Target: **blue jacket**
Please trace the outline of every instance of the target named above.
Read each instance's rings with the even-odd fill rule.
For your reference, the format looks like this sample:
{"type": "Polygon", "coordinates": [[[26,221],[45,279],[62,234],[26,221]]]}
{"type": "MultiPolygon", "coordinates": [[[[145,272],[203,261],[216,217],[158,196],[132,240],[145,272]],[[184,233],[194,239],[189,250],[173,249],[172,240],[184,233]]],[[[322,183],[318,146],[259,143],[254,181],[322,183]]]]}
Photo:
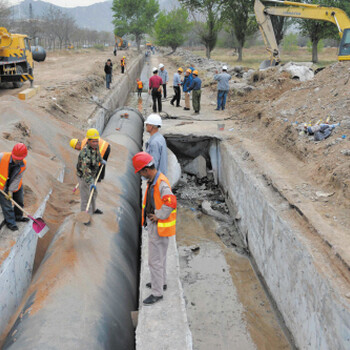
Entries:
{"type": "Polygon", "coordinates": [[[195,77],[192,81],[190,87],[189,86],[189,91],[194,90],[201,90],[201,79],[199,77],[195,77]]]}
{"type": "Polygon", "coordinates": [[[183,88],[183,92],[188,92],[188,90],[190,86],[193,79],[192,74],[188,75],[190,76],[185,76],[183,81],[182,84],[183,88]]]}

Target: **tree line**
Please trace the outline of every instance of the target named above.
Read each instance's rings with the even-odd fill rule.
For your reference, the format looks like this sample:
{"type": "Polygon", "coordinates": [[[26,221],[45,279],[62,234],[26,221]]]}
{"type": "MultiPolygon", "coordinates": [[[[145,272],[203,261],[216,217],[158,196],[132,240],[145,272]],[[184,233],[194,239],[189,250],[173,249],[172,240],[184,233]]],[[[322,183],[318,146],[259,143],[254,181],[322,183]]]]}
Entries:
{"type": "MultiPolygon", "coordinates": [[[[254,13],[254,0],[179,0],[181,7],[168,11],[160,11],[157,0],[114,0],[113,5],[115,33],[120,36],[131,33],[135,36],[138,49],[145,33],[155,37],[157,45],[172,47],[173,52],[187,40],[194,36],[199,43],[204,45],[208,59],[216,45],[220,31],[225,30],[234,37],[234,44],[238,52],[238,61],[242,61],[244,48],[247,38],[257,34],[258,28],[254,13]]],[[[278,45],[282,42],[287,28],[292,24],[297,28],[300,34],[309,38],[312,44],[312,59],[315,64],[318,60],[317,50],[320,40],[326,38],[339,38],[337,28],[333,24],[322,21],[294,19],[283,17],[271,16],[278,45]]],[[[346,0],[293,0],[297,2],[319,4],[327,6],[332,6],[343,9],[350,15],[350,2],[346,0]]],[[[283,6],[283,4],[270,3],[269,6],[283,6]]]]}
{"type": "Polygon", "coordinates": [[[11,19],[11,12],[6,0],[0,0],[0,27],[6,27],[9,32],[14,32],[26,34],[32,39],[32,45],[36,44],[42,46],[46,49],[57,49],[77,47],[103,46],[106,44],[114,44],[114,37],[113,33],[79,28],[72,17],[62,11],[58,8],[51,6],[40,16],[33,16],[29,6],[26,19],[16,20],[11,19]]]}

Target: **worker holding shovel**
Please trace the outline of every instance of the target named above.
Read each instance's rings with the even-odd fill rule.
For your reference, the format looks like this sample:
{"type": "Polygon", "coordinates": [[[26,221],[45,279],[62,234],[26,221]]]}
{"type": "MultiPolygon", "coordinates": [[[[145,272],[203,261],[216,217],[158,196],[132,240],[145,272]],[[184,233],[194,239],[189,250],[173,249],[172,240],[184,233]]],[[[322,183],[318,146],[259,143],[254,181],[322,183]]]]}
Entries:
{"type": "Polygon", "coordinates": [[[11,231],[16,231],[19,229],[15,222],[25,222],[29,221],[29,218],[23,217],[22,211],[16,206],[12,208],[12,198],[19,206],[23,208],[23,191],[22,180],[23,174],[26,168],[26,161],[23,159],[28,155],[27,147],[22,143],[18,143],[13,148],[12,152],[6,152],[0,153],[0,187],[1,191],[0,196],[0,203],[6,225],[11,231]]]}
{"type": "MultiPolygon", "coordinates": [[[[105,165],[106,161],[102,159],[99,149],[99,133],[97,129],[89,129],[86,134],[87,141],[87,145],[80,151],[77,166],[77,175],[79,179],[81,202],[81,208],[82,212],[86,210],[87,204],[89,201],[90,193],[94,192],[91,201],[91,205],[87,210],[90,215],[95,214],[104,214],[101,210],[96,208],[97,188],[96,189],[97,178],[100,174],[99,169],[99,163],[105,165]]],[[[84,224],[89,225],[91,221],[89,221],[84,224]]]]}

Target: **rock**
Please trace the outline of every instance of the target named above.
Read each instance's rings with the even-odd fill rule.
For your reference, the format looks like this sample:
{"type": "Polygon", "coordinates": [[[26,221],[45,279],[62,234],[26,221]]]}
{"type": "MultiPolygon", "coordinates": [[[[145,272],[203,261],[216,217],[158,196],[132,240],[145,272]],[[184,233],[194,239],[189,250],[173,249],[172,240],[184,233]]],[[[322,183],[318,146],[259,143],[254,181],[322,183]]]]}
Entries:
{"type": "Polygon", "coordinates": [[[239,83],[233,82],[231,83],[230,81],[230,90],[234,92],[236,94],[241,96],[246,94],[255,89],[254,88],[254,87],[245,83],[239,83]]]}
{"type": "Polygon", "coordinates": [[[202,156],[200,155],[192,161],[185,166],[184,167],[184,171],[189,174],[195,175],[197,178],[201,179],[207,176],[206,165],[206,159],[202,156]]]}
{"type": "Polygon", "coordinates": [[[316,193],[316,197],[319,198],[327,198],[332,196],[332,194],[333,196],[335,192],[328,193],[320,192],[322,191],[317,191],[316,193]]]}
{"type": "Polygon", "coordinates": [[[314,73],[311,68],[306,67],[305,65],[301,65],[297,63],[290,62],[280,67],[279,72],[283,72],[285,71],[291,74],[292,78],[294,79],[298,79],[303,82],[305,81],[312,80],[314,77],[314,73]]]}
{"type": "Polygon", "coordinates": [[[232,223],[233,221],[231,217],[228,215],[223,214],[216,210],[212,209],[210,202],[205,200],[205,201],[202,202],[202,209],[203,213],[213,217],[221,221],[222,221],[233,224],[232,223]]]}
{"type": "Polygon", "coordinates": [[[345,150],[341,150],[341,153],[346,156],[350,156],[350,149],[343,149],[345,150]]]}

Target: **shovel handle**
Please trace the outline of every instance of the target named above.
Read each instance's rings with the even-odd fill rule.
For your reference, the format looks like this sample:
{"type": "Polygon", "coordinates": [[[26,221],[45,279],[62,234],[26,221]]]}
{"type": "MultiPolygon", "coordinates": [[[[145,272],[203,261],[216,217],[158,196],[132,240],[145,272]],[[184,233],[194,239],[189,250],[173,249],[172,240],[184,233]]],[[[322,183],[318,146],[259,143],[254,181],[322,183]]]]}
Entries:
{"type": "MultiPolygon", "coordinates": [[[[90,193],[89,199],[87,204],[86,211],[87,213],[88,211],[90,206],[94,191],[94,188],[93,188],[90,193]]],[[[99,178],[101,174],[102,170],[104,166],[104,164],[102,164],[102,165],[97,176],[95,181],[94,184],[96,187],[99,178]]]]}
{"type": "Polygon", "coordinates": [[[74,187],[73,192],[74,194],[79,187],[79,183],[74,187]]]}
{"type": "MultiPolygon", "coordinates": [[[[19,205],[18,203],[11,198],[10,197],[10,201],[28,217],[30,217],[30,214],[26,211],[20,206],[19,205]]],[[[0,189],[0,194],[1,192],[4,196],[8,196],[7,195],[4,191],[0,189]]]]}

